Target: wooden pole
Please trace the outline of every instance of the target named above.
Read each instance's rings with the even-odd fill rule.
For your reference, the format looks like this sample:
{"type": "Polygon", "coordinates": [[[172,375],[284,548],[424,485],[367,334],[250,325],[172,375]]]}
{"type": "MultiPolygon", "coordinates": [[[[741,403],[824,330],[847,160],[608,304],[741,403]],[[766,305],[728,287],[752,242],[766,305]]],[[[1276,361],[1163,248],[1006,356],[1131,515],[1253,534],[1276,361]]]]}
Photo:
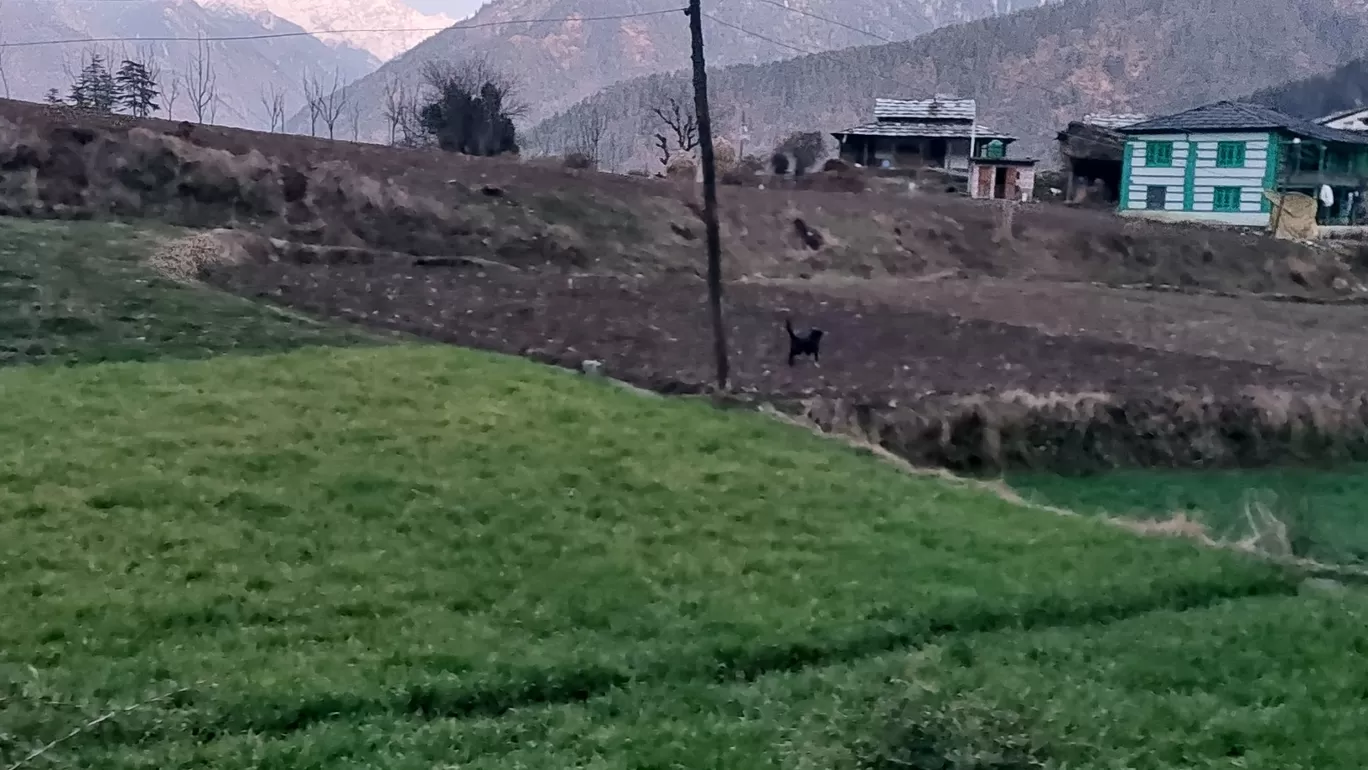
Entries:
{"type": "Polygon", "coordinates": [[[702,166],[704,205],[703,215],[705,227],[708,268],[707,282],[708,286],[710,319],[712,324],[717,386],[719,390],[726,390],[729,377],[728,350],[723,316],[720,233],[717,212],[715,157],[709,106],[702,26],[701,0],[690,0],[686,13],[690,18],[692,46],[693,80],[699,136],[700,159],[702,166]]]}

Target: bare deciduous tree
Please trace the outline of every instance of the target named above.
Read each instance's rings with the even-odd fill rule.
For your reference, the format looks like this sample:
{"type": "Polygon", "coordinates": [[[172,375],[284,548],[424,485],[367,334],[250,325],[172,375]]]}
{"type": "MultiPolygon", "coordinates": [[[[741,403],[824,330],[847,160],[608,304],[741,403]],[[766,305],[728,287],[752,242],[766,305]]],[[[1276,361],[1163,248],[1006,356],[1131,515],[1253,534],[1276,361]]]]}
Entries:
{"type": "Polygon", "coordinates": [[[596,167],[603,160],[601,154],[604,137],[609,123],[607,112],[601,105],[593,104],[585,106],[575,114],[571,140],[573,146],[566,149],[582,153],[591,159],[596,167]]]}
{"type": "Polygon", "coordinates": [[[409,97],[408,88],[401,82],[397,76],[391,75],[385,80],[383,95],[383,115],[388,125],[388,141],[390,145],[398,145],[405,123],[410,120],[408,113],[412,107],[409,97]]]}
{"type": "Polygon", "coordinates": [[[687,107],[678,98],[666,97],[663,103],[651,108],[656,128],[653,135],[654,145],[660,152],[662,165],[667,165],[675,152],[690,153],[697,147],[699,142],[697,118],[693,110],[687,107]]]}
{"type": "Polygon", "coordinates": [[[347,111],[351,133],[351,140],[354,142],[359,142],[361,110],[358,103],[353,102],[348,106],[347,111]]]}
{"type": "Polygon", "coordinates": [[[424,130],[421,118],[421,104],[418,92],[410,90],[403,104],[399,141],[401,146],[408,147],[430,146],[433,142],[433,136],[424,130]]]}
{"type": "Polygon", "coordinates": [[[209,44],[201,34],[197,37],[195,53],[190,57],[187,69],[183,76],[183,84],[197,122],[203,124],[207,116],[211,119],[216,112],[217,104],[216,75],[214,71],[209,44]]]}
{"type": "Polygon", "coordinates": [[[307,72],[302,79],[302,86],[310,121],[310,136],[316,137],[321,107],[321,97],[319,93],[322,87],[317,77],[307,72]]]}
{"type": "Polygon", "coordinates": [[[603,139],[599,160],[599,168],[610,171],[619,171],[630,158],[630,152],[628,144],[616,133],[608,133],[603,139]]]}
{"type": "Polygon", "coordinates": [[[340,70],[335,69],[331,84],[327,85],[315,74],[306,74],[304,81],[304,89],[311,120],[311,135],[317,136],[317,125],[320,120],[328,130],[328,139],[334,139],[337,122],[345,111],[350,98],[340,79],[340,70]]]}
{"type": "Polygon", "coordinates": [[[268,119],[270,132],[284,131],[286,115],[285,110],[285,93],[283,88],[277,84],[273,83],[262,89],[260,99],[268,119]]]}
{"type": "Polygon", "coordinates": [[[168,120],[174,120],[174,109],[175,103],[179,96],[181,91],[181,79],[179,75],[174,72],[170,72],[163,94],[163,106],[168,120]]]}

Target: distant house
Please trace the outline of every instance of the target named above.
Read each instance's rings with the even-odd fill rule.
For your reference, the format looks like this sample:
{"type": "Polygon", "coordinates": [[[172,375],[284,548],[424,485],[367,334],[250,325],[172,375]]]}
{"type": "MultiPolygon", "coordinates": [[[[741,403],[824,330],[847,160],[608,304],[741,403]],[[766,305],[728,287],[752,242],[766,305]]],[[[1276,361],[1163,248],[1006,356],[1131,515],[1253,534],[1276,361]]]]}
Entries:
{"type": "Polygon", "coordinates": [[[1325,127],[1352,131],[1368,131],[1368,107],[1358,107],[1329,114],[1318,119],[1315,122],[1325,127]]]}
{"type": "Polygon", "coordinates": [[[892,168],[938,168],[968,174],[971,136],[975,144],[975,155],[981,154],[988,143],[996,140],[1004,148],[1017,138],[975,123],[977,108],[975,100],[939,96],[925,100],[875,99],[874,122],[833,133],[840,146],[840,157],[847,162],[876,167],[886,164],[892,168]]]}
{"type": "Polygon", "coordinates": [[[1126,138],[1119,209],[1122,214],[1255,226],[1269,225],[1272,206],[1264,191],[1302,192],[1320,201],[1317,220],[1322,225],[1360,225],[1368,219],[1363,212],[1364,191],[1368,186],[1368,134],[1331,128],[1257,105],[1224,101],[1170,115],[1153,118],[1116,129],[1126,138]]]}
{"type": "Polygon", "coordinates": [[[1077,200],[1080,186],[1102,185],[1104,200],[1114,203],[1118,200],[1123,168],[1123,155],[1126,139],[1117,129],[1147,120],[1149,116],[1136,114],[1094,114],[1085,115],[1082,120],[1070,122],[1067,127],[1056,134],[1059,156],[1065,176],[1065,199],[1071,201],[1077,200]]]}

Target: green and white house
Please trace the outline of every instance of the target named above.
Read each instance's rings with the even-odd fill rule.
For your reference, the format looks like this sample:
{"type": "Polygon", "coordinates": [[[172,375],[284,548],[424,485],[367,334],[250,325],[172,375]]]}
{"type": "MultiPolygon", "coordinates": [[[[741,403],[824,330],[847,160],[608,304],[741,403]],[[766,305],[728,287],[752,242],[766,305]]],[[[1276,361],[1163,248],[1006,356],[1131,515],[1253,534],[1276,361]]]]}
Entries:
{"type": "Polygon", "coordinates": [[[1321,225],[1368,225],[1364,212],[1364,195],[1368,188],[1368,134],[1329,127],[1293,117],[1259,105],[1222,101],[1171,115],[1154,118],[1115,129],[1125,137],[1119,211],[1125,215],[1248,226],[1269,226],[1272,206],[1264,191],[1300,191],[1322,201],[1316,218],[1321,225]]]}

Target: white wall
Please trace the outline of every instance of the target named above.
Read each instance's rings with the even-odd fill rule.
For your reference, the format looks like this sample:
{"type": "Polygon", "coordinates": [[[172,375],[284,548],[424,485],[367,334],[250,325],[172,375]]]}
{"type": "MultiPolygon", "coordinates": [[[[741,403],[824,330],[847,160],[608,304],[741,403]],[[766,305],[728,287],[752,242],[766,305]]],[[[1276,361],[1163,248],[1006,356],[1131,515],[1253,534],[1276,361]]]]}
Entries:
{"type": "Polygon", "coordinates": [[[1265,132],[1213,132],[1193,134],[1144,135],[1131,139],[1126,149],[1131,163],[1128,189],[1124,193],[1122,214],[1177,220],[1204,221],[1223,224],[1259,226],[1268,224],[1269,217],[1263,193],[1269,154],[1269,134],[1265,132]],[[1236,141],[1245,143],[1245,165],[1239,168],[1217,168],[1218,143],[1236,141]],[[1147,141],[1167,141],[1173,143],[1173,162],[1171,166],[1153,167],[1145,166],[1147,141]],[[1241,191],[1239,212],[1214,211],[1214,192],[1216,187],[1239,187],[1241,191]],[[1156,211],[1146,209],[1147,188],[1151,185],[1164,185],[1168,187],[1164,210],[1156,211]],[[1191,184],[1191,209],[1186,208],[1187,186],[1191,184]]]}
{"type": "Polygon", "coordinates": [[[1168,187],[1164,211],[1182,212],[1184,205],[1184,185],[1189,148],[1186,135],[1178,134],[1157,135],[1147,135],[1130,141],[1126,146],[1131,158],[1129,188],[1122,197],[1126,201],[1125,209],[1146,210],[1147,187],[1157,185],[1168,187]],[[1146,167],[1146,142],[1173,142],[1172,166],[1146,167]]]}
{"type": "Polygon", "coordinates": [[[1267,216],[1263,208],[1263,191],[1268,157],[1269,139],[1267,132],[1253,133],[1228,133],[1195,135],[1197,155],[1193,178],[1193,211],[1221,214],[1233,212],[1213,212],[1214,188],[1220,186],[1240,187],[1242,191],[1240,214],[1261,213],[1266,223],[1267,216]],[[1240,141],[1245,143],[1245,166],[1241,168],[1216,168],[1217,144],[1226,141],[1240,141]]]}

